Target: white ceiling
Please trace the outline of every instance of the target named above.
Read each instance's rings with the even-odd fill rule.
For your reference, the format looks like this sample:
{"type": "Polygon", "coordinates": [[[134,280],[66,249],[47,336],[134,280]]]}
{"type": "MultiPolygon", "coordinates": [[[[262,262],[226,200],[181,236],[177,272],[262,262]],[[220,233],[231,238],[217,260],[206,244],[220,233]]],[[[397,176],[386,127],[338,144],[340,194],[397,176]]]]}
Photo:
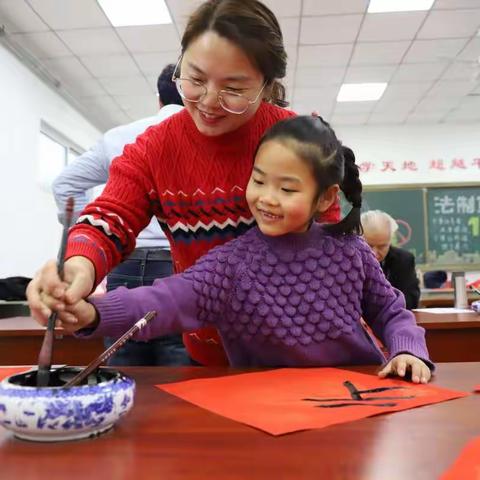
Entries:
{"type": "MultiPolygon", "coordinates": [[[[280,19],[288,54],[288,72],[285,82],[291,107],[300,114],[315,110],[337,125],[467,122],[480,122],[480,0],[436,0],[431,11],[366,14],[368,0],[264,0],[280,19]],[[383,97],[377,102],[336,103],[336,97],[342,82],[378,82],[389,82],[383,97]]],[[[201,0],[166,0],[175,23],[171,25],[114,28],[95,0],[0,0],[0,25],[4,25],[8,38],[26,50],[87,110],[89,118],[102,130],[156,113],[156,78],[165,64],[175,62],[179,54],[180,38],[188,14],[201,0]]]]}

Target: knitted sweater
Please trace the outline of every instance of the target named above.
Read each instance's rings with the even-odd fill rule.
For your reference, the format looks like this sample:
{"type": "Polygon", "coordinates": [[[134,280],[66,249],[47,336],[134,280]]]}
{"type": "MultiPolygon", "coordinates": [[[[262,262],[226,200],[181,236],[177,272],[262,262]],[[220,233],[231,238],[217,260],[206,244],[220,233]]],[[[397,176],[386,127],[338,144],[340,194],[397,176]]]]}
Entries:
{"type": "MultiPolygon", "coordinates": [[[[255,222],[245,200],[245,190],[251,172],[255,150],[262,135],[268,128],[282,119],[292,117],[293,113],[263,102],[252,119],[235,131],[214,137],[203,136],[197,129],[189,113],[185,110],[148,129],[134,144],[126,146],[122,155],[112,162],[109,181],[101,196],[87,206],[69,236],[67,258],[78,254],[90,259],[95,266],[97,283],[133,250],[137,234],[148,224],[152,215],[157,217],[170,242],[175,271],[181,272],[214,246],[222,244],[246,231],[255,222]]],[[[226,358],[215,330],[208,330],[184,337],[184,342],[191,356],[202,364],[226,364],[226,358]]],[[[336,204],[323,221],[338,221],[339,209],[336,204]]]]}
{"type": "Polygon", "coordinates": [[[105,336],[119,336],[148,311],[155,310],[159,313],[136,337],[141,340],[182,331],[191,331],[206,325],[215,325],[219,331],[231,366],[327,366],[382,363],[386,359],[359,322],[362,316],[386,347],[392,357],[404,351],[429,362],[423,329],[416,324],[413,314],[406,310],[403,295],[389,284],[368,245],[358,236],[350,235],[335,237],[327,234],[322,226],[314,223],[307,233],[267,238],[256,227],[235,240],[212,250],[184,273],[156,281],[153,286],[129,290],[122,287],[104,296],[91,298],[100,316],[100,323],[94,331],[84,330],[80,335],[105,336]]]}

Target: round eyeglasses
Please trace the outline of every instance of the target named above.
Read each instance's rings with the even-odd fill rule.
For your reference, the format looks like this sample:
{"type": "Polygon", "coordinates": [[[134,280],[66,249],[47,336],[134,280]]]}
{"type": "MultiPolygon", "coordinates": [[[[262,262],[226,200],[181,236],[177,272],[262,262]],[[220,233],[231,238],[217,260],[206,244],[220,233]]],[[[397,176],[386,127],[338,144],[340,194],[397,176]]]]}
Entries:
{"type": "MultiPolygon", "coordinates": [[[[252,100],[239,93],[227,90],[221,90],[217,92],[217,98],[220,105],[227,112],[240,115],[246,112],[250,105],[256,103],[267,83],[266,81],[254,99],[252,100]]],[[[181,60],[180,57],[171,80],[175,82],[178,92],[183,99],[189,102],[196,103],[200,102],[208,93],[208,89],[204,83],[188,78],[176,77],[175,73],[181,60]]]]}

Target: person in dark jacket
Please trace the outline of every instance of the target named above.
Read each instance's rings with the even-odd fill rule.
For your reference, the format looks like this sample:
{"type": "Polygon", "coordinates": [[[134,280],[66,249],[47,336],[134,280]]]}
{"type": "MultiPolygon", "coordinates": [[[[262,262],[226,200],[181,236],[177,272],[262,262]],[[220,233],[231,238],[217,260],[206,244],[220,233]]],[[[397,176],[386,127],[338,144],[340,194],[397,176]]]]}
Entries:
{"type": "Polygon", "coordinates": [[[366,241],[372,249],[377,259],[380,263],[383,271],[386,277],[392,285],[404,294],[407,309],[417,308],[420,295],[419,281],[416,274],[415,265],[415,259],[414,255],[407,251],[393,246],[391,244],[395,233],[398,228],[396,221],[388,214],[379,210],[372,210],[366,212],[361,215],[361,221],[363,229],[363,234],[366,241]]]}

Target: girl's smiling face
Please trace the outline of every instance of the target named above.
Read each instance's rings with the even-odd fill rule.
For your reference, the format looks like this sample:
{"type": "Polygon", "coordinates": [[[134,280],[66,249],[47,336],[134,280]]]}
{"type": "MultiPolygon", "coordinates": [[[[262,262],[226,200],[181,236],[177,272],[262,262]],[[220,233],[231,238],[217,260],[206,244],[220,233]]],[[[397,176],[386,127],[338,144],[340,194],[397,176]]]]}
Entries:
{"type": "Polygon", "coordinates": [[[239,93],[252,100],[256,98],[264,83],[264,78],[262,74],[252,63],[244,51],[232,42],[211,31],[207,31],[194,40],[188,47],[184,53],[181,64],[181,77],[191,79],[204,85],[207,89],[207,93],[199,102],[195,103],[184,100],[185,106],[192,118],[198,130],[203,134],[209,136],[218,136],[235,130],[244,124],[253,117],[259,107],[264,94],[259,95],[257,101],[249,106],[245,113],[239,114],[231,113],[223,109],[218,100],[218,91],[223,90],[239,93]]]}
{"type": "Polygon", "coordinates": [[[289,147],[284,143],[275,140],[271,140],[262,144],[257,153],[252,173],[247,187],[246,198],[250,209],[255,218],[262,233],[272,236],[277,236],[289,233],[307,232],[311,221],[315,214],[328,208],[335,198],[338,185],[328,191],[328,195],[322,195],[318,198],[318,187],[310,166],[295,153],[294,149],[289,147]]]}

